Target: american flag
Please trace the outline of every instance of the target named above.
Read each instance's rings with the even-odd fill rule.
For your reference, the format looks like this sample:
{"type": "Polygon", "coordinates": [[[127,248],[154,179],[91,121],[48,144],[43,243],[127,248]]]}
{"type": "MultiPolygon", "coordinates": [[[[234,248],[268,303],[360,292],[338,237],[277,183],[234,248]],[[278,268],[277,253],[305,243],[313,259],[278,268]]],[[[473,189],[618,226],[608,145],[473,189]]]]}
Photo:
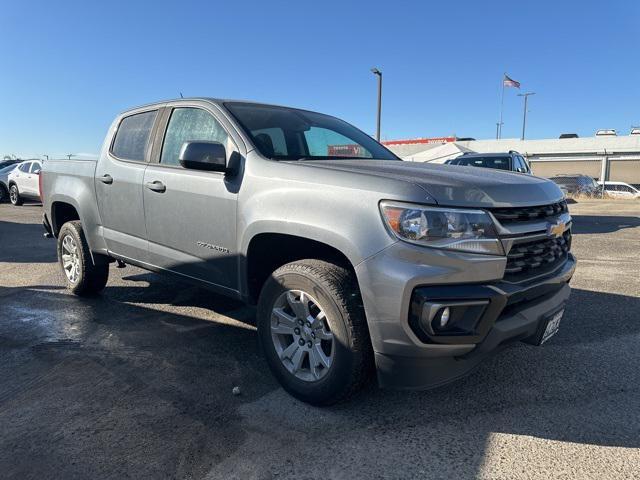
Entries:
{"type": "Polygon", "coordinates": [[[520,82],[517,81],[512,79],[505,74],[504,77],[503,82],[503,86],[508,87],[514,87],[519,89],[520,87],[520,82]]]}

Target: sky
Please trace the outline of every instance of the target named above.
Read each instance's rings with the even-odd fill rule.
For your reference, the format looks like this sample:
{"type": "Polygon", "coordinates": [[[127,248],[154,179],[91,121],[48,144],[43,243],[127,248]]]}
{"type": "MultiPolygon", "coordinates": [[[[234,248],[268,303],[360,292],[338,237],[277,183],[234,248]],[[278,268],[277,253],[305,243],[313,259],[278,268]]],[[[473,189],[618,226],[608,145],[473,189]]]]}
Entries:
{"type": "Polygon", "coordinates": [[[598,128],[615,128],[623,135],[640,122],[640,67],[638,48],[640,1],[437,2],[311,1],[117,1],[92,2],[0,0],[0,157],[9,154],[28,157],[98,154],[108,126],[117,113],[134,106],[183,95],[244,99],[295,106],[335,115],[352,123],[368,133],[375,134],[377,87],[371,66],[383,71],[382,139],[448,136],[494,138],[499,114],[502,73],[522,83],[521,91],[511,88],[505,91],[503,139],[521,136],[523,105],[518,93],[532,90],[527,121],[527,138],[553,138],[568,132],[590,137],[598,128]]]}

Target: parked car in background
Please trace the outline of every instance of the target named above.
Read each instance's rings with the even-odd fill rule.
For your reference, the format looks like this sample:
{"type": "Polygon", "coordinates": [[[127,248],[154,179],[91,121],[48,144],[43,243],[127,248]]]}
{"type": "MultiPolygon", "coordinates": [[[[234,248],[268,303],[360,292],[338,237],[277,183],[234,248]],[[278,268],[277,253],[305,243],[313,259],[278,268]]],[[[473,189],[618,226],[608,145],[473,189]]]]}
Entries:
{"type": "Polygon", "coordinates": [[[640,198],[640,190],[624,182],[608,181],[603,182],[598,182],[599,185],[604,185],[604,193],[609,196],[616,198],[640,198]]]}
{"type": "Polygon", "coordinates": [[[595,136],[617,136],[617,133],[615,129],[601,129],[596,131],[595,136]]]}
{"type": "Polygon", "coordinates": [[[39,181],[39,175],[42,168],[42,162],[35,160],[31,161],[25,161],[20,163],[10,172],[8,176],[9,198],[12,204],[17,206],[22,204],[25,199],[38,201],[40,200],[39,181]]]}
{"type": "Polygon", "coordinates": [[[592,177],[580,174],[569,174],[565,175],[558,175],[549,179],[561,187],[565,187],[567,194],[572,195],[600,196],[602,192],[602,188],[598,184],[592,177]]]}
{"type": "Polygon", "coordinates": [[[0,163],[0,169],[4,169],[6,167],[20,163],[23,160],[17,159],[7,159],[5,160],[1,160],[0,163]]]}
{"type": "Polygon", "coordinates": [[[10,172],[16,168],[16,164],[14,163],[7,164],[9,165],[0,166],[0,202],[9,201],[9,190],[8,177],[10,172]]]}
{"type": "Polygon", "coordinates": [[[460,156],[445,162],[447,165],[470,166],[503,170],[531,174],[531,170],[528,163],[521,154],[515,151],[511,151],[504,153],[466,153],[460,156]]]}
{"type": "Polygon", "coordinates": [[[98,160],[47,160],[41,176],[44,222],[47,235],[56,237],[60,268],[69,289],[80,296],[100,292],[108,282],[109,264],[116,261],[175,276],[257,306],[257,332],[269,367],[286,390],[306,402],[324,405],[344,399],[366,384],[375,366],[381,387],[431,388],[471,373],[479,362],[508,343],[521,340],[539,346],[557,331],[569,294],[576,261],[570,252],[572,220],[560,189],[547,179],[504,172],[403,161],[368,135],[338,118],[304,110],[245,102],[210,99],[184,99],[143,106],[118,115],[109,129],[98,160]]]}

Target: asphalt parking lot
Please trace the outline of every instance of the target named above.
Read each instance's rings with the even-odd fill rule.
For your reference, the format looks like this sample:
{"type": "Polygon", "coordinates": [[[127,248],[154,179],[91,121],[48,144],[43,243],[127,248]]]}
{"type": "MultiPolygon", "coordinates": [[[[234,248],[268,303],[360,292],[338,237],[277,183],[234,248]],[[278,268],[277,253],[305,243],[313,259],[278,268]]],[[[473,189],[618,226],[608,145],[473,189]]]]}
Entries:
{"type": "Polygon", "coordinates": [[[428,392],[381,391],[373,386],[348,403],[325,409],[312,408],[289,397],[274,381],[257,349],[253,310],[204,290],[172,282],[132,267],[111,270],[111,279],[102,296],[85,300],[66,293],[55,259],[55,242],[42,238],[41,207],[0,205],[0,476],[4,478],[158,479],[163,478],[310,478],[638,478],[640,468],[640,201],[584,201],[570,206],[574,221],[574,251],[579,261],[572,294],[559,333],[542,348],[519,344],[495,355],[465,380],[428,392]],[[233,386],[240,386],[241,396],[232,395],[233,386]]]}

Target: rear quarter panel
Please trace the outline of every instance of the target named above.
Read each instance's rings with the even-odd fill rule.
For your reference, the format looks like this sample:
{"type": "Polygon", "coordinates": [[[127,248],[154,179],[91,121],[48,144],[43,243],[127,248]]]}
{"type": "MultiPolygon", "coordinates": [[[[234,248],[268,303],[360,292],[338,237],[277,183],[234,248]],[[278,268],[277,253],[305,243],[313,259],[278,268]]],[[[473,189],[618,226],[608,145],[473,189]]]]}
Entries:
{"type": "Polygon", "coordinates": [[[90,160],[50,160],[44,163],[42,171],[42,181],[43,209],[50,221],[56,222],[52,211],[56,201],[68,204],[75,208],[81,220],[88,244],[92,252],[106,253],[106,249],[101,232],[101,221],[97,206],[94,178],[96,166],[96,161],[90,160]]]}

